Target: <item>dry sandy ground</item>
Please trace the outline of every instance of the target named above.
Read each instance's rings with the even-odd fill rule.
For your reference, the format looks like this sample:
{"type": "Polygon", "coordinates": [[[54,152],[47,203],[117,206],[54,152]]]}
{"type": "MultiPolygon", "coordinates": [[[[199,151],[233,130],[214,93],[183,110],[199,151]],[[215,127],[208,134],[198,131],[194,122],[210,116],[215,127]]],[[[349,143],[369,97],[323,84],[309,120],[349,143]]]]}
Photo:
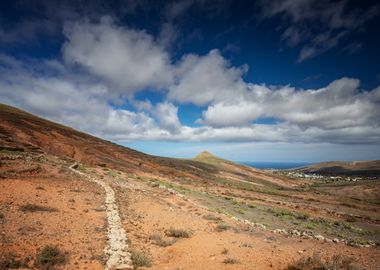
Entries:
{"type": "MultiPolygon", "coordinates": [[[[302,256],[319,252],[323,258],[329,258],[337,254],[353,257],[358,264],[369,269],[378,269],[380,254],[379,247],[361,248],[350,247],[344,244],[324,243],[318,241],[287,237],[244,225],[222,214],[213,213],[194,203],[191,198],[181,197],[165,189],[153,187],[146,182],[132,178],[122,172],[112,173],[101,168],[95,169],[87,168],[85,173],[110,185],[115,191],[123,226],[127,233],[130,248],[143,252],[150,258],[152,263],[151,269],[285,269],[287,265],[302,256]],[[192,233],[189,238],[176,238],[165,236],[170,228],[185,230],[192,233]],[[229,227],[222,232],[217,231],[217,222],[204,218],[210,214],[222,220],[229,227]],[[156,234],[172,244],[165,247],[156,245],[151,238],[156,234]],[[223,263],[228,258],[236,260],[235,264],[223,263]]],[[[67,254],[67,261],[57,269],[104,269],[105,260],[104,249],[107,244],[106,233],[106,217],[103,206],[105,194],[101,187],[74,174],[68,168],[69,163],[54,161],[41,162],[35,161],[31,162],[20,159],[11,161],[4,161],[1,168],[5,175],[0,181],[0,211],[4,216],[1,222],[1,258],[13,251],[19,259],[26,260],[29,267],[33,268],[35,257],[39,250],[46,245],[56,245],[67,254]],[[58,210],[50,212],[24,212],[19,209],[27,203],[50,207],[58,210]]]]}
{"type": "Polygon", "coordinates": [[[82,180],[69,173],[59,173],[55,167],[41,165],[41,170],[51,173],[39,176],[23,175],[12,178],[0,179],[0,211],[3,215],[0,226],[1,235],[0,242],[0,257],[3,258],[14,252],[20,260],[26,261],[29,268],[33,266],[36,255],[45,245],[57,245],[62,251],[67,253],[68,260],[64,267],[66,269],[103,269],[104,256],[103,251],[106,241],[105,236],[105,214],[101,207],[103,203],[103,190],[96,185],[82,180]],[[49,207],[54,211],[23,212],[20,208],[28,204],[49,207]]]}
{"type": "Polygon", "coordinates": [[[221,217],[231,228],[221,232],[216,231],[216,223],[205,219],[204,216],[210,215],[209,211],[196,206],[189,201],[171,193],[160,189],[143,186],[139,183],[133,183],[130,193],[124,189],[117,188],[122,212],[125,220],[125,227],[128,232],[133,247],[144,251],[152,257],[153,265],[152,269],[283,269],[290,263],[304,255],[311,255],[315,252],[319,252],[323,258],[330,258],[334,255],[340,254],[354,257],[358,264],[369,269],[377,269],[380,256],[380,250],[376,248],[355,248],[340,244],[321,243],[316,240],[309,240],[286,237],[252,228],[241,224],[225,216],[212,213],[212,215],[221,217]],[[172,227],[192,231],[193,235],[189,238],[181,238],[172,245],[167,247],[162,247],[152,244],[150,237],[154,234],[158,234],[164,237],[167,230],[172,227]],[[223,261],[229,257],[238,260],[237,264],[227,265],[223,261]]]}

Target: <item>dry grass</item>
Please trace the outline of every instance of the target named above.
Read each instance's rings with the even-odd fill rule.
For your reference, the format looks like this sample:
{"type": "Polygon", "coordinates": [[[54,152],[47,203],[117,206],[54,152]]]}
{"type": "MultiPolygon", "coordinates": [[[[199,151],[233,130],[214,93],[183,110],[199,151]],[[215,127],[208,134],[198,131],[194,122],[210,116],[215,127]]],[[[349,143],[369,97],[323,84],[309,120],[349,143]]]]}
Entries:
{"type": "Polygon", "coordinates": [[[150,258],[144,253],[140,251],[136,250],[132,249],[134,250],[131,250],[131,257],[133,265],[135,268],[144,267],[148,267],[152,266],[152,262],[150,258]]]}
{"type": "Polygon", "coordinates": [[[170,228],[170,229],[165,232],[166,235],[170,237],[181,238],[188,238],[193,234],[189,231],[186,231],[186,230],[170,228]]]}
{"type": "Polygon", "coordinates": [[[233,258],[227,258],[223,260],[223,263],[226,264],[238,264],[239,262],[239,261],[233,258]]]}
{"type": "Polygon", "coordinates": [[[29,204],[23,205],[20,208],[21,211],[26,212],[57,212],[58,210],[58,209],[50,207],[43,206],[27,203],[29,204]]]}
{"type": "Polygon", "coordinates": [[[230,228],[227,224],[223,223],[219,224],[218,224],[215,229],[216,231],[221,232],[228,230],[230,228]]]}
{"type": "Polygon", "coordinates": [[[158,234],[154,234],[150,236],[150,238],[153,242],[154,244],[158,246],[165,247],[172,245],[175,241],[173,240],[165,240],[158,234]]]}
{"type": "Polygon", "coordinates": [[[287,266],[287,270],[344,270],[357,270],[362,269],[353,265],[353,259],[348,257],[344,257],[339,255],[333,256],[331,260],[327,261],[323,261],[318,253],[314,253],[312,257],[303,257],[293,263],[287,266]]]}
{"type": "Polygon", "coordinates": [[[7,254],[3,254],[0,259],[0,270],[11,269],[17,269],[21,267],[27,267],[27,265],[18,259],[16,254],[12,253],[5,253],[7,254]]]}
{"type": "Polygon", "coordinates": [[[209,214],[202,217],[204,218],[204,219],[213,221],[217,221],[218,222],[223,220],[219,217],[209,214]]]}

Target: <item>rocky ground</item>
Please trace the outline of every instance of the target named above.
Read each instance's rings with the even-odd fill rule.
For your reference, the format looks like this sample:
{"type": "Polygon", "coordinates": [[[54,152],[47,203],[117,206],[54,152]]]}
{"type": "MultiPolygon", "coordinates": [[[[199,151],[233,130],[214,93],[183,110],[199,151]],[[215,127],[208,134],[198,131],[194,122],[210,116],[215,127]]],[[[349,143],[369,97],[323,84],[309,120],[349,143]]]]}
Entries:
{"type": "Polygon", "coordinates": [[[64,255],[65,261],[54,266],[58,269],[99,269],[112,268],[127,269],[134,263],[135,267],[144,266],[153,269],[284,269],[302,256],[311,256],[318,252],[322,258],[327,260],[338,254],[353,258],[354,265],[376,270],[379,263],[380,251],[376,246],[360,247],[350,246],[337,236],[330,240],[317,234],[303,235],[301,230],[291,232],[280,227],[276,229],[270,228],[270,224],[250,221],[236,214],[215,210],[212,203],[220,198],[205,192],[202,198],[196,190],[182,189],[155,178],[144,177],[102,167],[73,166],[70,170],[71,160],[62,160],[53,156],[2,153],[1,158],[2,166],[0,183],[1,227],[1,256],[3,269],[7,260],[13,260],[20,263],[21,268],[41,268],[36,263],[40,251],[47,245],[57,246],[64,255]],[[35,211],[26,205],[42,206],[46,208],[35,211]],[[112,214],[121,217],[120,222],[112,214]]]}
{"type": "Polygon", "coordinates": [[[294,179],[286,176],[242,166],[216,157],[206,151],[192,160],[155,157],[120,146],[45,120],[0,103],[0,269],[119,269],[138,268],[163,269],[379,269],[380,263],[380,180],[327,183],[304,179],[294,179]]]}

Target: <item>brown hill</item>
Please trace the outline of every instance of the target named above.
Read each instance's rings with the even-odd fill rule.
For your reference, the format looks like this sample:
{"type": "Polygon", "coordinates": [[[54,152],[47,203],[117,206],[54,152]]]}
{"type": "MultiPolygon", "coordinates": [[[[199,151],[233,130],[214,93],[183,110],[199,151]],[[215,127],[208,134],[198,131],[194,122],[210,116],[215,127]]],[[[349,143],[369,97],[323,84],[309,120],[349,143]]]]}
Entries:
{"type": "Polygon", "coordinates": [[[330,175],[351,175],[372,176],[370,175],[376,176],[380,175],[380,160],[373,160],[371,161],[350,161],[346,162],[338,161],[324,162],[315,164],[305,167],[299,169],[299,171],[314,173],[330,175]]]}
{"type": "Polygon", "coordinates": [[[52,122],[7,105],[0,104],[0,144],[2,148],[17,149],[24,151],[31,151],[40,152],[70,159],[92,166],[103,166],[131,173],[139,174],[140,172],[162,175],[175,179],[182,177],[195,180],[210,179],[224,175],[232,179],[257,181],[262,184],[268,181],[272,184],[285,185],[295,185],[290,181],[286,181],[280,178],[274,178],[260,171],[224,160],[215,157],[214,161],[218,160],[225,165],[218,166],[217,162],[213,162],[207,161],[204,157],[211,154],[204,153],[193,160],[166,158],[149,155],[143,153],[75,130],[69,127],[52,122]]]}
{"type": "Polygon", "coordinates": [[[320,180],[290,179],[287,172],[268,172],[240,165],[216,156],[208,152],[203,152],[193,159],[173,159],[148,155],[43,119],[7,105],[0,105],[0,269],[18,268],[25,269],[128,269],[149,266],[153,269],[309,269],[312,264],[319,269],[377,269],[379,264],[380,225],[379,192],[378,180],[351,182],[335,182],[320,180]]]}

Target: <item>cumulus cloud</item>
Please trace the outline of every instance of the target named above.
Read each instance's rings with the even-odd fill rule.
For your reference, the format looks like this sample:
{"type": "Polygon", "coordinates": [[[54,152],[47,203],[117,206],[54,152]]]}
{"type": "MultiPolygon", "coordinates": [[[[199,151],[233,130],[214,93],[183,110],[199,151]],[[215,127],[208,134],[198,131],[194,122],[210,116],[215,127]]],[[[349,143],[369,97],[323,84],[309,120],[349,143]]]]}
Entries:
{"type": "Polygon", "coordinates": [[[212,126],[241,126],[248,125],[253,119],[257,119],[263,112],[261,107],[251,102],[243,101],[237,102],[239,101],[225,101],[211,105],[203,112],[203,116],[204,120],[200,120],[197,122],[212,126]]]}
{"type": "Polygon", "coordinates": [[[103,79],[109,84],[111,89],[116,89],[119,93],[128,94],[132,94],[136,91],[148,88],[159,89],[168,86],[172,80],[169,60],[169,56],[161,46],[154,40],[152,36],[143,31],[135,30],[130,29],[116,25],[110,17],[104,17],[97,23],[91,23],[85,20],[66,24],[64,33],[67,39],[62,49],[64,58],[67,63],[78,64],[86,68],[92,73],[103,79]]]}
{"type": "Polygon", "coordinates": [[[169,99],[180,102],[190,102],[200,106],[216,100],[224,100],[235,94],[243,92],[246,86],[241,76],[247,71],[248,66],[234,67],[221,55],[219,50],[215,49],[210,51],[207,55],[201,56],[192,54],[184,56],[182,60],[177,64],[175,73],[176,79],[174,84],[170,86],[168,95],[169,99]]]}
{"type": "Polygon", "coordinates": [[[380,143],[380,87],[367,92],[361,89],[359,80],[351,78],[341,78],[319,89],[298,89],[291,86],[272,86],[247,83],[243,78],[248,67],[244,65],[239,67],[234,66],[215,49],[204,55],[186,54],[177,62],[171,62],[169,54],[157,39],[145,32],[120,26],[107,17],[98,22],[78,21],[67,24],[65,31],[66,41],[62,48],[64,62],[56,59],[29,59],[21,61],[6,55],[0,55],[0,101],[17,106],[50,119],[108,139],[119,141],[143,140],[192,141],[297,142],[314,143],[322,142],[339,143],[380,143]],[[184,103],[191,103],[205,108],[197,126],[182,125],[177,111],[184,103]],[[153,104],[148,100],[139,100],[132,94],[147,89],[161,89],[164,100],[153,104]],[[258,120],[262,118],[274,118],[273,123],[265,124],[258,120]],[[125,110],[125,103],[134,107],[125,110]]]}
{"type": "Polygon", "coordinates": [[[378,95],[378,89],[368,92],[361,91],[359,87],[360,82],[356,79],[346,78],[342,78],[331,83],[326,87],[319,89],[300,90],[290,87],[273,88],[262,85],[249,85],[250,91],[245,96],[245,100],[238,96],[231,95],[231,99],[235,99],[235,102],[218,102],[209,106],[203,113],[203,123],[213,126],[226,126],[247,124],[261,117],[270,117],[304,128],[318,128],[322,130],[373,126],[379,126],[380,121],[374,119],[380,119],[380,109],[379,104],[375,97],[378,95]]]}
{"type": "Polygon", "coordinates": [[[181,126],[178,116],[178,108],[171,103],[165,102],[157,104],[157,105],[154,111],[156,116],[158,119],[160,123],[161,127],[162,127],[172,132],[172,133],[176,133],[180,130],[181,126]]]}
{"type": "MultiPolygon", "coordinates": [[[[142,110],[132,111],[111,106],[110,92],[107,85],[89,79],[83,74],[77,77],[73,75],[58,63],[49,61],[41,62],[37,65],[33,62],[33,68],[29,69],[30,63],[23,62],[8,56],[0,55],[0,102],[10,104],[47,118],[99,136],[111,139],[117,138],[122,133],[124,140],[135,137],[158,137],[158,134],[170,134],[170,132],[160,127],[158,122],[146,112],[142,110]],[[50,72],[41,74],[35,70],[49,70],[50,72]]],[[[171,125],[170,118],[164,118],[163,122],[165,127],[171,125]]],[[[169,110],[176,112],[175,108],[169,106],[169,110]]]]}

